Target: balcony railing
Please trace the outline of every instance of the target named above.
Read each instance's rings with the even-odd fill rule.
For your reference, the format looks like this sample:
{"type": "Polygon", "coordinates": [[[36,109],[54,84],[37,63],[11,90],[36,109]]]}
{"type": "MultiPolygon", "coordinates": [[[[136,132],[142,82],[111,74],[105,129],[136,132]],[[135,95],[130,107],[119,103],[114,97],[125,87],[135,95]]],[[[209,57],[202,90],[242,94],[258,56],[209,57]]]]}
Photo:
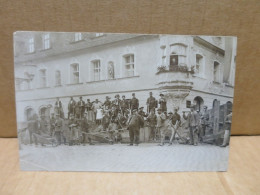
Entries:
{"type": "Polygon", "coordinates": [[[195,66],[189,67],[185,64],[181,64],[177,65],[172,65],[164,66],[162,65],[157,67],[157,71],[156,75],[157,74],[165,72],[181,72],[189,74],[194,74],[195,72],[195,66]]]}

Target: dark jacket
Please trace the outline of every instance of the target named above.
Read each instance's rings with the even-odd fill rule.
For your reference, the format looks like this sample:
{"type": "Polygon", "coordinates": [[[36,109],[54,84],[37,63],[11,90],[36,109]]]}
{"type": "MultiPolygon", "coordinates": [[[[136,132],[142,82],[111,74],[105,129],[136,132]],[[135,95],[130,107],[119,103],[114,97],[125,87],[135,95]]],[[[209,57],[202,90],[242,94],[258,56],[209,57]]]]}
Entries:
{"type": "Polygon", "coordinates": [[[128,125],[131,130],[131,128],[135,128],[139,129],[144,126],[144,121],[142,117],[138,114],[133,114],[135,115],[131,115],[128,122],[128,125]]]}

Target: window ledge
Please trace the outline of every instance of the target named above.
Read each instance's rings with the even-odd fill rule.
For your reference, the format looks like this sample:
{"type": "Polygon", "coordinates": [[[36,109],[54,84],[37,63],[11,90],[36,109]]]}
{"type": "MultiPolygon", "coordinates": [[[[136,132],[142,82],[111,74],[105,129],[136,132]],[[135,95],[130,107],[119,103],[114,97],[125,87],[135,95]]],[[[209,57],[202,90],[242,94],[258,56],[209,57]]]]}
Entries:
{"type": "Polygon", "coordinates": [[[55,85],[54,87],[56,88],[61,87],[63,86],[61,85],[55,85]]]}
{"type": "Polygon", "coordinates": [[[31,55],[36,53],[36,51],[32,51],[34,52],[26,52],[25,55],[31,55]]]}
{"type": "Polygon", "coordinates": [[[136,76],[122,77],[111,79],[104,79],[96,81],[89,81],[85,83],[93,83],[102,82],[113,81],[125,79],[128,79],[140,77],[140,75],[134,75],[136,76]]]}
{"type": "Polygon", "coordinates": [[[50,47],[46,49],[43,48],[38,51],[42,52],[47,51],[52,49],[52,47],[50,47]]]}
{"type": "Polygon", "coordinates": [[[82,82],[78,82],[80,83],[71,83],[65,84],[69,86],[72,85],[80,85],[84,83],[82,82]]]}
{"type": "Polygon", "coordinates": [[[206,80],[207,80],[205,76],[193,74],[192,76],[195,77],[200,78],[206,80]]]}
{"type": "Polygon", "coordinates": [[[29,91],[33,91],[35,89],[20,89],[15,91],[20,92],[24,92],[29,91]]]}
{"type": "Polygon", "coordinates": [[[47,86],[45,87],[38,87],[35,89],[46,89],[51,87],[47,86]]]}
{"type": "Polygon", "coordinates": [[[213,81],[213,85],[214,84],[220,85],[221,83],[217,81],[213,81]]]}
{"type": "Polygon", "coordinates": [[[76,40],[70,41],[70,44],[74,44],[82,42],[86,41],[84,40],[86,39],[82,39],[80,40],[74,41],[76,40]]]}

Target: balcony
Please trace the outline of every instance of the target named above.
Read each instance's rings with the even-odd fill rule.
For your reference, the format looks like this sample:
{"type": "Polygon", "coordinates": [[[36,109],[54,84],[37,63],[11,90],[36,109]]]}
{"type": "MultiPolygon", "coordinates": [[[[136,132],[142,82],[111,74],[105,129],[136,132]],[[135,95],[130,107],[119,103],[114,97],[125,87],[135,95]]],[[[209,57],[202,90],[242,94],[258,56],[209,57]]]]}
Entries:
{"type": "Polygon", "coordinates": [[[158,67],[158,70],[156,74],[157,83],[159,91],[164,94],[167,100],[167,107],[171,108],[176,107],[180,107],[182,102],[185,97],[189,95],[191,89],[193,88],[192,75],[194,72],[193,68],[186,67],[188,66],[184,64],[180,65],[172,66],[165,67],[167,66],[162,66],[158,67]]]}

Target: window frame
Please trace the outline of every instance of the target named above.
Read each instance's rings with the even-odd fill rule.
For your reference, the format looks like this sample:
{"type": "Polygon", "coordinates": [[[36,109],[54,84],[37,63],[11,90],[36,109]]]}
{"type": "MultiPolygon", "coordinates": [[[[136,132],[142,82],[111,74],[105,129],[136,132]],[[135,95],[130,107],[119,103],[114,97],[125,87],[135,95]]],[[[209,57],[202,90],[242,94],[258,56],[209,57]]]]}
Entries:
{"type": "Polygon", "coordinates": [[[29,38],[28,42],[28,46],[27,51],[29,53],[34,53],[35,51],[35,41],[34,37],[30,37],[32,38],[29,38]]]}
{"type": "Polygon", "coordinates": [[[132,77],[136,75],[135,66],[135,56],[132,52],[131,54],[127,54],[123,56],[124,62],[124,76],[127,77],[132,77]],[[128,63],[127,60],[128,56],[130,60],[129,61],[128,63]],[[125,67],[129,66],[129,69],[125,67]],[[132,72],[132,74],[129,74],[129,72],[132,72]]]}
{"type": "Polygon", "coordinates": [[[91,63],[92,67],[92,71],[91,72],[93,73],[93,77],[92,80],[95,81],[100,81],[101,79],[101,60],[99,59],[95,59],[97,60],[92,60],[91,63]],[[98,74],[98,77],[95,76],[98,74]],[[97,71],[97,72],[94,71],[98,70],[97,71]]]}
{"type": "Polygon", "coordinates": [[[47,87],[47,69],[43,68],[41,69],[39,69],[39,86],[40,88],[44,88],[47,87]],[[44,75],[43,76],[41,75],[43,72],[44,70],[44,75]],[[44,79],[44,83],[43,81],[44,79]]]}
{"type": "Polygon", "coordinates": [[[50,33],[46,33],[48,34],[44,34],[43,37],[43,50],[46,50],[51,48],[50,39],[50,33]]]}
{"type": "Polygon", "coordinates": [[[70,84],[79,84],[80,82],[80,68],[79,63],[74,63],[70,64],[70,76],[71,74],[70,79],[70,84]],[[77,82],[75,82],[77,77],[76,75],[77,73],[78,77],[77,82]],[[76,67],[76,69],[73,68],[76,67]]]}

